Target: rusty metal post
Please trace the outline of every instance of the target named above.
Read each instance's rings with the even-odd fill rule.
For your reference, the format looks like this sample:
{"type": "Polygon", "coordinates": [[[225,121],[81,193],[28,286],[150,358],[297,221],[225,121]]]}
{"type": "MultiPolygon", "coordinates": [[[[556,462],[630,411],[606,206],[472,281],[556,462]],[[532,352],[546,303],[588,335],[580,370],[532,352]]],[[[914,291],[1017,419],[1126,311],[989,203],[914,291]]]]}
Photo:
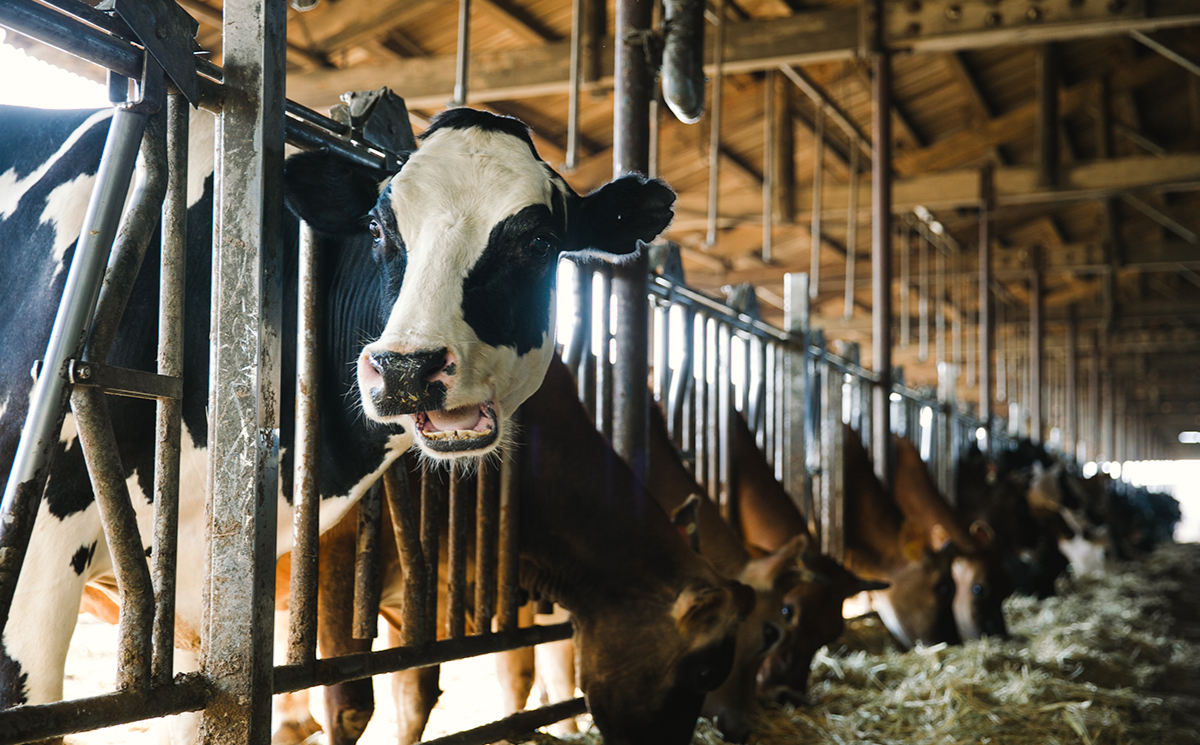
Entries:
{"type": "Polygon", "coordinates": [[[1087,459],[1091,461],[1099,461],[1101,442],[1101,375],[1100,332],[1099,328],[1094,328],[1091,338],[1091,346],[1088,391],[1089,398],[1088,415],[1088,438],[1087,459]]]}
{"type": "Polygon", "coordinates": [[[451,463],[449,494],[449,527],[447,609],[447,638],[457,638],[465,635],[465,627],[467,550],[470,500],[462,480],[461,466],[456,461],[451,463]]]}
{"type": "Polygon", "coordinates": [[[929,351],[929,317],[930,305],[929,282],[929,267],[928,256],[929,242],[923,228],[918,228],[918,261],[919,283],[918,308],[918,361],[923,362],[928,361],[929,351]]]}
{"type": "Polygon", "coordinates": [[[900,251],[900,322],[899,347],[906,350],[910,347],[911,333],[911,225],[906,221],[901,224],[900,251]]]}
{"type": "Polygon", "coordinates": [[[1077,458],[1078,408],[1078,390],[1077,386],[1078,372],[1078,332],[1074,304],[1069,310],[1066,332],[1065,384],[1064,400],[1063,445],[1064,452],[1073,459],[1077,458]]]}
{"type": "Polygon", "coordinates": [[[422,553],[426,561],[427,580],[425,590],[425,615],[422,621],[426,640],[437,639],[437,599],[439,582],[438,569],[440,558],[440,532],[442,516],[442,505],[445,500],[446,493],[439,468],[424,463],[422,467],[420,521],[420,538],[422,553]]]}
{"type": "Polygon", "coordinates": [[[364,640],[374,639],[377,635],[379,610],[382,586],[380,574],[381,561],[382,485],[377,483],[368,489],[357,503],[357,528],[354,575],[354,600],[352,633],[353,639],[364,640]]]}
{"type": "MultiPolygon", "coordinates": [[[[190,109],[182,94],[168,95],[167,126],[167,189],[162,209],[157,366],[158,375],[181,377],[183,370],[184,304],[187,231],[187,179],[190,109]]],[[[152,674],[155,685],[162,686],[173,680],[174,620],[178,534],[178,505],[182,420],[182,403],[176,399],[159,399],[156,406],[156,439],[154,492],[155,518],[151,572],[155,593],[154,644],[152,674]]]]}
{"type": "Polygon", "coordinates": [[[1034,267],[1029,276],[1030,317],[1029,336],[1029,383],[1030,437],[1034,443],[1043,443],[1043,419],[1044,415],[1043,394],[1043,375],[1044,329],[1042,319],[1044,302],[1039,254],[1035,259],[1034,267]]]}
{"type": "Polygon", "coordinates": [[[476,633],[486,634],[491,632],[491,621],[496,605],[497,548],[499,503],[498,498],[498,470],[493,461],[489,459],[479,465],[476,500],[476,528],[474,622],[476,633]]]}
{"type": "Polygon", "coordinates": [[[709,159],[707,215],[707,226],[705,242],[705,248],[709,249],[716,245],[719,214],[719,182],[721,143],[720,134],[722,115],[723,72],[725,12],[724,0],[716,0],[714,8],[715,20],[713,52],[712,102],[710,110],[709,159]]]}
{"type": "MultiPolygon", "coordinates": [[[[648,463],[647,444],[649,436],[648,411],[648,302],[647,277],[649,268],[648,251],[642,251],[632,260],[614,268],[614,286],[618,308],[616,336],[622,348],[613,368],[614,396],[612,441],[616,451],[632,469],[635,476],[644,482],[648,463]]],[[[652,96],[653,78],[648,61],[653,0],[617,0],[615,32],[618,39],[615,67],[613,170],[615,177],[634,172],[647,173],[649,160],[649,103],[652,96]]]]}
{"type": "Polygon", "coordinates": [[[201,721],[201,742],[210,745],[270,740],[275,553],[278,491],[279,364],[282,293],[281,253],[283,172],[286,5],[252,0],[229,0],[222,11],[225,101],[218,130],[213,275],[208,459],[211,478],[201,670],[213,681],[213,695],[201,721]]]}
{"type": "Polygon", "coordinates": [[[776,70],[768,70],[765,75],[764,84],[764,132],[762,196],[763,212],[761,260],[768,265],[772,262],[774,212],[775,166],[776,132],[776,78],[778,74],[776,70]]]}
{"type": "Polygon", "coordinates": [[[842,419],[842,398],[844,375],[832,366],[828,366],[823,381],[824,392],[821,416],[822,420],[821,435],[821,552],[837,560],[842,561],[844,546],[843,526],[844,488],[843,452],[845,426],[842,419]]]}
{"type": "Polygon", "coordinates": [[[825,143],[824,138],[824,108],[818,104],[815,117],[816,121],[814,129],[813,201],[810,228],[811,237],[810,258],[810,275],[808,289],[810,298],[815,300],[819,294],[821,226],[825,143]]]}
{"type": "Polygon", "coordinates": [[[978,283],[978,356],[979,416],[986,433],[985,452],[991,452],[992,390],[991,355],[994,342],[993,331],[991,285],[991,213],[994,202],[994,178],[993,169],[990,163],[981,168],[980,181],[978,283]]]}
{"type": "Polygon", "coordinates": [[[808,449],[813,443],[807,439],[806,418],[809,405],[809,384],[807,351],[810,322],[809,287],[810,277],[803,273],[785,273],[785,329],[791,337],[791,345],[776,348],[783,352],[783,377],[782,398],[777,405],[783,420],[783,428],[775,433],[781,442],[783,455],[783,485],[794,499],[802,499],[809,487],[808,468],[808,449]]]}
{"type": "Polygon", "coordinates": [[[872,343],[873,367],[878,379],[874,388],[872,420],[874,441],[878,444],[874,452],[875,473],[884,485],[891,484],[891,407],[890,403],[892,363],[892,290],[891,238],[892,202],[892,167],[891,104],[892,65],[890,53],[878,48],[871,58],[874,75],[872,82],[872,137],[874,146],[872,162],[872,343]]]}
{"type": "MultiPolygon", "coordinates": [[[[522,454],[514,447],[510,446],[503,449],[500,470],[499,514],[497,613],[497,630],[503,632],[515,630],[518,626],[519,560],[518,538],[520,471],[519,459],[522,454]]],[[[519,426],[516,415],[513,416],[514,426],[519,426]]]]}
{"type": "Polygon", "coordinates": [[[448,104],[453,107],[459,107],[467,105],[470,50],[470,20],[471,0],[459,0],[458,39],[456,58],[456,74],[453,100],[448,104]]]}
{"type": "Polygon", "coordinates": [[[418,647],[430,640],[424,625],[427,583],[436,581],[436,562],[430,572],[420,541],[420,523],[408,475],[406,459],[402,458],[385,470],[383,477],[384,494],[387,500],[398,555],[403,571],[402,604],[402,623],[399,631],[401,647],[418,647]]]}

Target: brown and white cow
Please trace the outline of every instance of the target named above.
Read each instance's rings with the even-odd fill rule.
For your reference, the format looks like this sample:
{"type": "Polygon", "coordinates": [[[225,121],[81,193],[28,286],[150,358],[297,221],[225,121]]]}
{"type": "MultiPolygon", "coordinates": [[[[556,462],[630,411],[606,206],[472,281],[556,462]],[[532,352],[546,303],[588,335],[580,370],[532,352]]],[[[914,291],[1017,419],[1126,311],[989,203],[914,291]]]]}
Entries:
{"type": "Polygon", "coordinates": [[[939,492],[927,468],[914,445],[907,439],[896,437],[894,441],[896,456],[893,492],[896,503],[907,518],[922,527],[929,548],[935,551],[953,547],[952,573],[955,586],[953,610],[959,633],[963,639],[977,639],[984,635],[1007,636],[1002,607],[1003,600],[1012,593],[1012,585],[1002,566],[1000,557],[993,549],[994,532],[984,520],[976,520],[966,527],[939,492]]]}

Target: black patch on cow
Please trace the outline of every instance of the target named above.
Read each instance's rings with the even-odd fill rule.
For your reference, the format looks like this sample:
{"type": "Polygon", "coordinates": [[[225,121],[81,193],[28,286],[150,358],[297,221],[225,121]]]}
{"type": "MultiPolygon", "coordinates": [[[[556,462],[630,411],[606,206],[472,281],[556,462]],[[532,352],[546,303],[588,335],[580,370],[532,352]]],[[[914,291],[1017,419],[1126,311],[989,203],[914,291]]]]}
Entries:
{"type": "MultiPolygon", "coordinates": [[[[0,173],[13,169],[18,178],[23,178],[44,164],[50,155],[57,151],[76,129],[97,112],[96,110],[46,110],[18,107],[0,106],[0,132],[4,132],[4,139],[0,146],[0,173]]],[[[95,135],[103,137],[107,130],[111,118],[103,118],[95,122],[87,134],[80,138],[73,148],[92,149],[86,140],[95,135]]],[[[66,157],[65,162],[78,165],[71,157],[66,157]]]]}
{"type": "Polygon", "coordinates": [[[641,243],[651,241],[665,229],[673,217],[674,191],[661,180],[647,179],[637,174],[630,174],[608,183],[583,198],[574,197],[570,203],[569,233],[563,250],[572,251],[596,250],[609,254],[619,255],[636,253],[641,243]]]}
{"type": "Polygon", "coordinates": [[[76,551],[71,560],[70,563],[77,576],[82,576],[83,572],[87,569],[94,557],[95,551],[97,546],[97,542],[93,542],[90,546],[82,546],[76,551]]]}
{"type": "Polygon", "coordinates": [[[24,672],[19,662],[10,657],[7,653],[7,649],[0,645],[0,681],[4,681],[4,685],[0,687],[0,710],[28,703],[27,697],[25,693],[28,679],[28,673],[24,672]]]}
{"type": "Polygon", "coordinates": [[[557,248],[544,255],[538,247],[547,240],[557,243],[555,236],[561,235],[562,225],[544,204],[528,206],[495,224],[489,236],[487,247],[464,281],[462,306],[465,320],[481,341],[490,345],[513,347],[520,356],[541,345],[543,337],[549,330],[551,293],[554,285],[557,248]]]}
{"type": "Polygon", "coordinates": [[[295,154],[285,161],[285,204],[296,216],[308,222],[315,229],[322,232],[343,235],[356,233],[365,230],[367,215],[379,197],[379,184],[387,174],[356,166],[339,157],[325,151],[312,151],[295,154]]]}
{"type": "Polygon", "coordinates": [[[422,141],[441,129],[471,129],[508,134],[526,143],[535,159],[541,160],[531,138],[528,126],[516,118],[468,108],[455,108],[444,111],[436,116],[429,127],[419,136],[422,141]]]}

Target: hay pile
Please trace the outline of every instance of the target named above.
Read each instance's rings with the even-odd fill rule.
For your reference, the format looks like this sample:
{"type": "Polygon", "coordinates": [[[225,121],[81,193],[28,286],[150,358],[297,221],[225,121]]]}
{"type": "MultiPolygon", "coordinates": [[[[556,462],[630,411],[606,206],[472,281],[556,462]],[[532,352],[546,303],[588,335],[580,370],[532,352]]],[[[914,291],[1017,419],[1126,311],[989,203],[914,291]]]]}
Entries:
{"type": "MultiPolygon", "coordinates": [[[[1124,566],[1109,576],[1064,583],[1059,596],[1044,601],[1010,598],[1005,610],[1012,639],[1003,642],[986,640],[953,647],[939,646],[901,653],[892,645],[879,621],[868,617],[853,624],[835,650],[823,650],[815,660],[809,707],[766,707],[749,742],[764,745],[804,742],[855,743],[1001,743],[1008,745],[1142,743],[1191,745],[1200,739],[1200,544],[1166,545],[1145,561],[1124,566]]],[[[694,738],[695,745],[718,745],[723,740],[703,719],[694,738]]],[[[567,742],[600,743],[595,732],[566,741],[539,734],[533,742],[545,745],[567,742]]]]}

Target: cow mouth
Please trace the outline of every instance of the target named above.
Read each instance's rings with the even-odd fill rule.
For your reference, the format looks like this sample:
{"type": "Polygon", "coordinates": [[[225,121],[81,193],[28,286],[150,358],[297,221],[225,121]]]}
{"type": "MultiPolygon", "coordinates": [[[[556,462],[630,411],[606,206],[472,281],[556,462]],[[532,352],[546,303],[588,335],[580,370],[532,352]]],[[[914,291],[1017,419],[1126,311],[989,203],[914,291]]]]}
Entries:
{"type": "Polygon", "coordinates": [[[439,453],[461,453],[485,449],[498,440],[499,428],[494,402],[467,405],[451,409],[445,409],[416,413],[412,415],[416,431],[424,447],[439,453]]]}

